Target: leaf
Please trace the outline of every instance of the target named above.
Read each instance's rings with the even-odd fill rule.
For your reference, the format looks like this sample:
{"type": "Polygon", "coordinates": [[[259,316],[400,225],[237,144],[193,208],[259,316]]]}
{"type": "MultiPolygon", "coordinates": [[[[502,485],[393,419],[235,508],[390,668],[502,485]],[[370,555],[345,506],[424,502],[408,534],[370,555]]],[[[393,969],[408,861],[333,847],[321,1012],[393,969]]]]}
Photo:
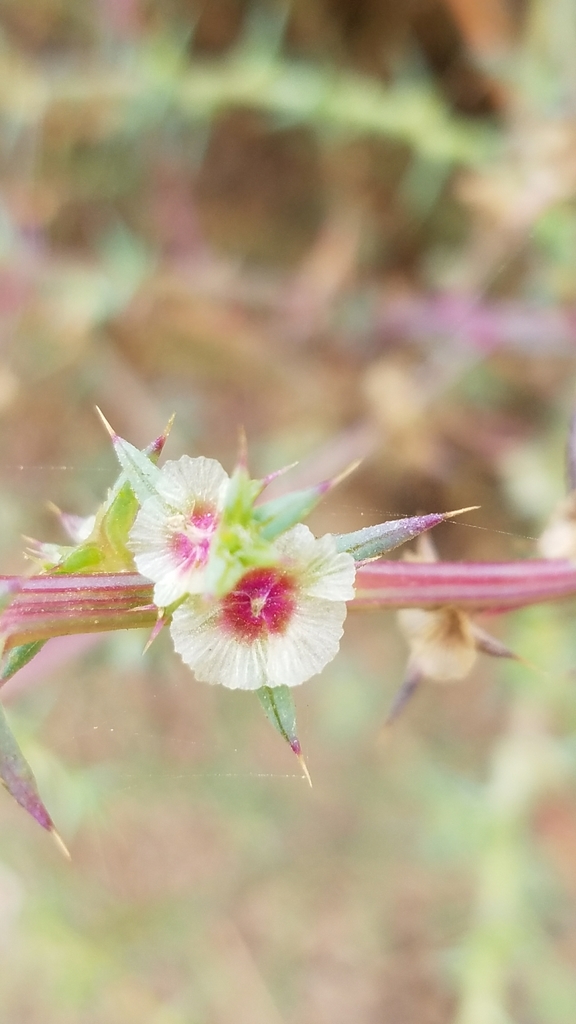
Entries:
{"type": "Polygon", "coordinates": [[[271,541],[290,528],[304,519],[315,508],[326,492],[325,489],[321,491],[321,484],[313,487],[286,494],[255,507],[253,513],[254,519],[261,524],[261,534],[266,540],[271,541]]]}
{"type": "Polygon", "coordinates": [[[125,474],[128,481],[140,503],[157,494],[157,488],[160,475],[160,471],[151,461],[147,454],[117,435],[99,409],[97,410],[112,440],[116,456],[125,474]]]}
{"type": "Polygon", "coordinates": [[[270,687],[260,687],[256,692],[267,718],[289,745],[298,758],[306,778],[311,786],[311,779],[302,753],[300,744],[296,731],[296,711],[290,688],[286,686],[270,687]]]}
{"type": "MultiPolygon", "coordinates": [[[[133,569],[133,558],[127,547],[127,539],[139,507],[139,500],[124,468],[110,490],[106,500],[96,514],[94,525],[89,537],[71,550],[53,570],[58,573],[114,572],[133,569]]],[[[139,465],[145,464],[153,475],[159,473],[155,465],[165,445],[172,423],[172,418],[163,433],[142,451],[137,449],[113,435],[121,444],[137,454],[139,465]]]]}
{"type": "Polygon", "coordinates": [[[324,497],[329,492],[356,469],[360,462],[355,461],[335,477],[308,488],[287,493],[255,507],[253,511],[253,517],[261,526],[261,536],[268,541],[272,541],[291,527],[305,519],[324,497]]]}
{"type": "Polygon", "coordinates": [[[7,654],[0,669],[0,685],[7,681],[18,671],[31,661],[34,656],[39,652],[47,641],[43,640],[19,645],[11,649],[7,654]]]}
{"type": "Polygon", "coordinates": [[[408,517],[383,523],[347,534],[335,535],[337,551],[351,553],[357,562],[377,558],[392,550],[406,542],[414,539],[424,532],[457,515],[475,509],[478,505],[446,513],[433,513],[421,516],[408,517]]]}
{"type": "Polygon", "coordinates": [[[69,857],[67,850],[55,829],[52,820],[41,799],[33,773],[22,753],[8,723],[3,707],[0,704],[0,778],[5,787],[20,806],[24,808],[40,825],[52,834],[64,854],[69,857]]]}

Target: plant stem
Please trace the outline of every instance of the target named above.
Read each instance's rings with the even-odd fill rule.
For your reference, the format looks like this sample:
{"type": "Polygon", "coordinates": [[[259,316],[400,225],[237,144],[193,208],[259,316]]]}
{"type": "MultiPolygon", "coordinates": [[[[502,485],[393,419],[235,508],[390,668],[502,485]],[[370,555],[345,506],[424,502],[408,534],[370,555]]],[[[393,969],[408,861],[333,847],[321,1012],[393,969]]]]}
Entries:
{"type": "Polygon", "coordinates": [[[481,609],[500,611],[576,596],[576,564],[563,560],[530,560],[508,563],[417,563],[381,560],[359,568],[356,577],[356,594],[353,604],[356,608],[379,607],[435,607],[449,604],[470,610],[481,609]]]}

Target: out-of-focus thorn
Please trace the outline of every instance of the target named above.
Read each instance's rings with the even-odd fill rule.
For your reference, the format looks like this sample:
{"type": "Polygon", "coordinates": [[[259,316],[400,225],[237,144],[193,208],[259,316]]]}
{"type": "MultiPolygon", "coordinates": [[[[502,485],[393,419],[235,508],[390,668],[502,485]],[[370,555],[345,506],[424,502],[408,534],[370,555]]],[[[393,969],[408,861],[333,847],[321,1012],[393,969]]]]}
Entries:
{"type": "Polygon", "coordinates": [[[118,436],[98,406],[95,406],[95,410],[106,430],[112,439],[114,441],[118,436]]]}
{"type": "Polygon", "coordinates": [[[520,654],[516,654],[493,636],[485,631],[475,624],[472,624],[472,633],[474,636],[477,650],[481,650],[483,654],[488,654],[492,657],[507,657],[528,669],[532,672],[535,672],[544,679],[548,679],[549,673],[520,654]]]}
{"type": "Polygon", "coordinates": [[[570,422],[567,444],[566,461],[567,484],[569,492],[576,490],[576,410],[572,415],[570,422]]]}
{"type": "Polygon", "coordinates": [[[326,480],[327,490],[331,490],[342,482],[355,471],[360,466],[363,461],[364,460],[360,458],[353,461],[338,474],[329,480],[326,480]]]}
{"type": "Polygon", "coordinates": [[[500,641],[489,634],[475,624],[471,624],[476,647],[478,651],[493,657],[511,659],[542,676],[546,677],[550,674],[538,666],[512,651],[500,641]]]}
{"type": "Polygon", "coordinates": [[[26,535],[22,535],[22,538],[27,545],[24,551],[24,556],[27,560],[36,562],[40,561],[44,566],[50,563],[55,566],[61,561],[65,553],[69,548],[54,544],[39,541],[26,535]]]}
{"type": "Polygon", "coordinates": [[[246,432],[244,426],[240,425],[238,428],[238,451],[236,468],[248,471],[248,449],[246,432]]]}
{"type": "Polygon", "coordinates": [[[62,528],[69,538],[78,544],[85,540],[87,540],[91,533],[95,522],[95,516],[80,516],[62,511],[58,506],[51,501],[47,501],[46,506],[49,511],[57,517],[62,528]]]}
{"type": "Polygon", "coordinates": [[[321,481],[316,487],[317,493],[323,496],[332,490],[354,472],[359,467],[363,460],[364,459],[356,459],[335,476],[321,481]]]}
{"type": "Polygon", "coordinates": [[[421,673],[415,665],[409,663],[406,676],[401,686],[394,697],[392,705],[385,722],[384,727],[386,729],[394,722],[414,695],[421,683],[423,677],[421,673]]]}
{"type": "Polygon", "coordinates": [[[278,470],[272,472],[263,478],[262,481],[263,489],[269,485],[272,481],[284,475],[298,465],[297,461],[294,462],[278,470]]]}
{"type": "Polygon", "coordinates": [[[69,851],[61,837],[52,824],[49,831],[56,845],[65,858],[69,861],[71,861],[71,855],[69,851]]]}
{"type": "Polygon", "coordinates": [[[162,433],[155,440],[150,447],[151,449],[151,454],[160,454],[164,447],[171,431],[175,418],[175,414],[173,413],[168,421],[168,422],[162,433]]]}
{"type": "Polygon", "coordinates": [[[152,644],[166,624],[167,620],[163,615],[160,614],[154,626],[142,652],[143,656],[147,653],[152,644]]]}
{"type": "Polygon", "coordinates": [[[305,777],[311,789],[312,787],[312,781],[305,759],[302,752],[299,740],[296,738],[290,740],[290,746],[297,757],[305,777]]]}
{"type": "Polygon", "coordinates": [[[523,660],[499,640],[476,625],[472,623],[472,630],[477,650],[492,657],[502,658],[506,658],[518,661],[523,660]]]}

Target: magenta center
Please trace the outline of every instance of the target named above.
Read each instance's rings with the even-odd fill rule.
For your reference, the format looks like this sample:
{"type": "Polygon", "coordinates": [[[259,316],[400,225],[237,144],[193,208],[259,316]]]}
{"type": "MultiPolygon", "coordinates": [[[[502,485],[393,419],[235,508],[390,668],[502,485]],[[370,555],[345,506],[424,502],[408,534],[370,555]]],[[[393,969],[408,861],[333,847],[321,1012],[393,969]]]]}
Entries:
{"type": "Polygon", "coordinates": [[[239,639],[250,641],[272,634],[281,634],[285,631],[295,607],[295,583],[292,577],[284,571],[276,568],[257,568],[246,573],[236,586],[234,590],[223,599],[221,613],[221,622],[225,629],[239,639]]]}
{"type": "Polygon", "coordinates": [[[218,524],[218,517],[216,511],[206,504],[197,502],[192,513],[188,517],[183,529],[173,534],[171,541],[171,547],[181,567],[185,569],[203,565],[207,562],[213,534],[218,524]]]}

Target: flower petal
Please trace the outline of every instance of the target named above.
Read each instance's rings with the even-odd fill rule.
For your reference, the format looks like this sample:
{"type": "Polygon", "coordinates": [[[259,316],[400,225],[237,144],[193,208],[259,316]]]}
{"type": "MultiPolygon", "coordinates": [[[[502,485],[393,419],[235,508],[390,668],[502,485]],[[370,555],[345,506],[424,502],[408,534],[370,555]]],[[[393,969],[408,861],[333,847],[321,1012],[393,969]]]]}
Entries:
{"type": "Polygon", "coordinates": [[[191,598],[174,611],[170,628],[175,649],[194,672],[199,681],[215,684],[221,684],[229,688],[252,690],[267,684],[264,644],[260,641],[250,643],[240,642],[224,631],[219,621],[219,612],[217,606],[207,605],[202,598],[191,598]]]}
{"type": "Polygon", "coordinates": [[[337,654],[347,610],[345,603],[320,600],[302,595],[284,635],[270,635],[267,642],[267,673],[270,686],[284,685],[291,686],[298,685],[320,672],[337,654]]]}
{"type": "Polygon", "coordinates": [[[164,508],[158,499],[154,498],[147,500],[138,513],[130,534],[128,545],[133,554],[137,569],[142,575],[155,582],[154,601],[160,607],[167,607],[188,592],[192,571],[183,567],[171,544],[173,533],[164,508]]]}
{"type": "Polygon", "coordinates": [[[337,552],[334,538],[329,534],[317,539],[305,524],[299,524],[277,539],[276,548],[281,558],[285,559],[300,571],[303,591],[310,596],[331,601],[342,601],[353,600],[354,594],[355,562],[349,553],[337,552]]]}
{"type": "Polygon", "coordinates": [[[161,469],[158,487],[159,494],[169,506],[178,511],[186,512],[195,501],[207,502],[218,507],[222,506],[229,477],[218,461],[201,456],[194,458],[184,454],[180,459],[167,461],[161,469]]]}
{"type": "Polygon", "coordinates": [[[186,594],[202,592],[204,584],[204,566],[207,546],[225,496],[228,476],[218,462],[212,459],[183,457],[177,461],[167,462],[160,472],[159,495],[145,501],[137,515],[129,537],[128,547],[133,552],[138,570],[155,583],[154,600],[161,607],[166,607],[186,594]],[[208,522],[194,532],[194,523],[189,523],[188,519],[194,506],[209,509],[213,524],[208,522]]]}

